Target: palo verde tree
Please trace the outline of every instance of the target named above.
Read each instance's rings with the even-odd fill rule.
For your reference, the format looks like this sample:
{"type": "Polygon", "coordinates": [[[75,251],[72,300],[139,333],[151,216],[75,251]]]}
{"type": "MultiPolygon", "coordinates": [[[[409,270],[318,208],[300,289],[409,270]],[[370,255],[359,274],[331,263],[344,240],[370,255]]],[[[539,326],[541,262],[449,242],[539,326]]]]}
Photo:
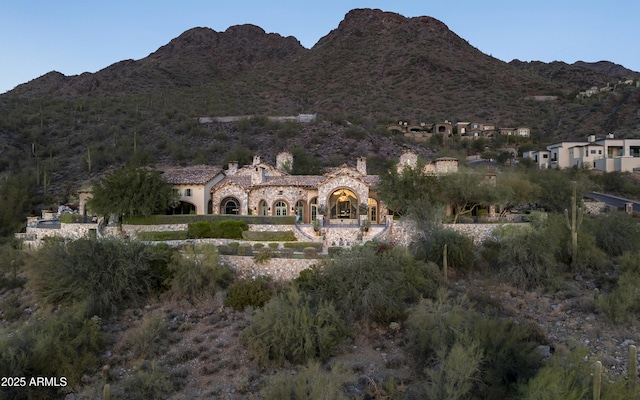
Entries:
{"type": "Polygon", "coordinates": [[[88,200],[88,207],[97,214],[107,216],[112,214],[118,217],[119,223],[123,217],[130,216],[150,215],[156,213],[162,212],[177,201],[176,197],[171,186],[156,169],[126,167],[109,175],[93,186],[92,191],[93,197],[88,200]]]}
{"type": "Polygon", "coordinates": [[[421,164],[415,168],[405,167],[400,174],[395,168],[391,168],[381,174],[377,188],[380,195],[384,200],[390,209],[397,215],[405,215],[417,204],[438,203],[439,191],[438,179],[435,175],[423,174],[421,164]]]}

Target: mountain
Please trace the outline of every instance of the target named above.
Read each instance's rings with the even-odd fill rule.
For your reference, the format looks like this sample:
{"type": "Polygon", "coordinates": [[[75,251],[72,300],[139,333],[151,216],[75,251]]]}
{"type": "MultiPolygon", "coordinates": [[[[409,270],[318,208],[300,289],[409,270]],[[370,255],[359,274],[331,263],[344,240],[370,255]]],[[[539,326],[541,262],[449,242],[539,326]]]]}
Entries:
{"type": "Polygon", "coordinates": [[[480,52],[440,21],[427,16],[410,18],[376,9],[354,9],[310,50],[303,47],[296,38],[269,33],[254,25],[233,26],[221,33],[208,28],[192,28],[141,60],[122,60],[97,72],[68,77],[53,71],[0,96],[0,168],[5,171],[35,168],[40,178],[46,161],[53,185],[72,191],[82,179],[89,179],[109,166],[133,160],[143,163],[220,163],[231,157],[259,151],[268,159],[284,148],[301,148],[327,165],[354,160],[354,154],[385,158],[394,157],[408,146],[428,154],[430,149],[389,135],[380,127],[400,119],[417,122],[476,121],[505,127],[530,126],[535,140],[542,143],[560,139],[613,132],[620,136],[640,135],[640,90],[633,85],[618,85],[615,91],[603,92],[586,99],[575,95],[593,86],[604,87],[629,79],[640,79],[640,74],[610,62],[568,64],[514,61],[507,63],[480,52]],[[296,115],[300,113],[317,113],[322,123],[304,127],[276,126],[259,119],[243,126],[199,125],[193,117],[239,115],[296,115]]]}

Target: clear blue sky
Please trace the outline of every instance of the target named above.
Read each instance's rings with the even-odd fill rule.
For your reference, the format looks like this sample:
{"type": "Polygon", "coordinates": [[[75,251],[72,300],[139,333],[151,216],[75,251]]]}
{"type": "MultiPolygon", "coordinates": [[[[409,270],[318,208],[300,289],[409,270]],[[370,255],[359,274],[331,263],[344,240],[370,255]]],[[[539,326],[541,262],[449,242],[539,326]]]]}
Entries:
{"type": "Polygon", "coordinates": [[[640,0],[484,0],[411,0],[377,1],[331,0],[308,2],[288,0],[237,0],[233,1],[199,0],[126,0],[0,0],[0,94],[53,70],[70,75],[97,71],[121,60],[143,58],[188,29],[199,26],[222,32],[230,26],[248,23],[259,26],[267,31],[295,37],[309,49],[323,36],[335,29],[348,11],[355,8],[375,8],[398,13],[407,17],[430,16],[442,21],[453,31],[483,52],[505,61],[514,59],[550,62],[556,60],[571,63],[580,60],[590,62],[605,60],[620,64],[635,71],[640,71],[640,0]]]}

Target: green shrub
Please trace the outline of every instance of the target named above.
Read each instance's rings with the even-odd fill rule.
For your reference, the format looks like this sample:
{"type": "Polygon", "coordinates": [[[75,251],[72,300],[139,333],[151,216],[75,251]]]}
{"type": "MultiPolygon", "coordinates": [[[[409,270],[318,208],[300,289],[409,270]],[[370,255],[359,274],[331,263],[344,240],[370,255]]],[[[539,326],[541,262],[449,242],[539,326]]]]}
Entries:
{"type": "Polygon", "coordinates": [[[315,248],[318,252],[322,251],[323,247],[323,243],[321,242],[287,242],[282,245],[286,248],[290,248],[297,252],[301,252],[305,249],[311,247],[315,248]]]}
{"type": "Polygon", "coordinates": [[[237,253],[237,247],[232,247],[228,245],[220,245],[217,247],[218,249],[219,254],[224,255],[236,255],[237,253]]]}
{"type": "Polygon", "coordinates": [[[449,267],[462,271],[471,271],[474,261],[474,248],[472,239],[452,229],[440,228],[436,228],[424,235],[411,246],[416,257],[442,266],[444,245],[447,244],[447,261],[449,267]]]}
{"type": "Polygon", "coordinates": [[[306,247],[305,249],[304,247],[303,253],[305,258],[310,259],[317,258],[318,256],[318,252],[316,248],[314,247],[306,247]]]}
{"type": "Polygon", "coordinates": [[[161,341],[166,337],[167,331],[167,321],[162,315],[146,315],[140,325],[126,331],[124,339],[125,347],[132,350],[137,357],[142,358],[148,358],[152,356],[157,352],[161,345],[161,341]]]}
{"type": "Polygon", "coordinates": [[[276,249],[279,247],[279,243],[268,243],[268,247],[275,250],[276,249]]]}
{"type": "Polygon", "coordinates": [[[336,246],[329,246],[327,250],[329,257],[336,257],[342,254],[344,250],[342,247],[336,246]]]}
{"type": "Polygon", "coordinates": [[[163,241],[182,240],[186,240],[188,237],[188,231],[149,231],[147,232],[139,232],[136,234],[139,240],[146,241],[163,241]]]}
{"type": "Polygon", "coordinates": [[[253,248],[257,250],[261,249],[265,247],[263,243],[255,243],[253,246],[253,248]]]}
{"type": "Polygon", "coordinates": [[[171,280],[171,289],[173,293],[179,297],[185,298],[191,302],[203,297],[212,296],[218,288],[226,288],[233,279],[233,272],[227,267],[220,264],[220,260],[217,248],[213,245],[203,245],[201,246],[191,246],[184,250],[182,254],[175,254],[171,261],[170,268],[174,274],[171,280]]]}
{"type": "Polygon", "coordinates": [[[556,255],[559,251],[559,246],[558,238],[545,229],[522,227],[509,227],[494,232],[494,237],[485,241],[483,245],[482,256],[485,262],[490,268],[494,268],[501,278],[517,286],[531,289],[540,286],[548,285],[558,273],[557,268],[556,255]]]}
{"type": "Polygon", "coordinates": [[[237,255],[240,256],[253,256],[253,250],[250,244],[247,244],[243,243],[238,246],[237,251],[237,255]]]}
{"type": "Polygon", "coordinates": [[[628,251],[636,251],[640,249],[640,220],[629,215],[623,212],[610,212],[597,217],[592,220],[587,220],[588,224],[594,229],[590,230],[595,233],[595,241],[598,247],[605,251],[610,256],[619,256],[628,251]]]}
{"type": "Polygon", "coordinates": [[[346,334],[346,329],[344,323],[335,310],[333,304],[329,301],[312,302],[308,295],[293,288],[287,292],[279,295],[271,300],[253,316],[251,324],[242,332],[241,336],[248,349],[260,364],[265,365],[273,364],[281,365],[286,361],[294,363],[303,363],[317,359],[323,361],[334,355],[346,334]]]}
{"type": "Polygon", "coordinates": [[[310,362],[306,367],[302,367],[294,374],[287,371],[279,373],[270,377],[265,386],[260,392],[265,400],[280,400],[284,399],[297,400],[318,399],[345,400],[350,398],[340,389],[353,377],[349,371],[345,371],[337,366],[333,365],[329,371],[324,368],[317,362],[310,362]]]}
{"type": "Polygon", "coordinates": [[[254,258],[255,262],[259,264],[263,264],[270,260],[274,257],[276,253],[271,249],[266,249],[259,251],[254,258]]]}
{"type": "MultiPolygon", "coordinates": [[[[28,324],[24,324],[17,329],[0,330],[0,377],[35,377],[39,376],[50,377],[66,377],[69,387],[80,385],[82,376],[95,370],[100,359],[100,355],[106,342],[106,335],[95,322],[82,318],[87,313],[81,306],[63,310],[59,315],[45,313],[28,324]]],[[[55,387],[3,387],[2,398],[61,398],[65,395],[55,387]]]]}
{"type": "Polygon", "coordinates": [[[610,294],[606,295],[600,295],[596,300],[596,308],[607,316],[612,323],[616,324],[625,322],[635,317],[640,310],[640,294],[638,290],[640,283],[640,258],[638,252],[634,253],[626,253],[617,259],[619,265],[620,271],[616,285],[610,294]]]}
{"type": "Polygon", "coordinates": [[[247,225],[244,221],[236,220],[225,220],[221,221],[215,221],[213,222],[203,221],[191,223],[188,226],[187,236],[190,238],[215,238],[238,239],[242,239],[243,231],[248,229],[247,225]]]}
{"type": "Polygon", "coordinates": [[[125,398],[133,400],[162,399],[170,398],[170,394],[174,392],[174,388],[171,382],[169,373],[165,372],[155,361],[143,361],[123,382],[121,392],[117,387],[114,393],[120,398],[125,398]]]}
{"type": "Polygon", "coordinates": [[[404,319],[408,305],[415,303],[422,297],[431,297],[443,283],[442,275],[434,264],[418,261],[404,248],[397,247],[387,252],[375,253],[365,248],[354,248],[331,260],[320,270],[312,270],[296,281],[302,287],[313,292],[315,296],[325,299],[337,298],[341,301],[335,305],[342,318],[349,322],[357,320],[387,323],[404,319]]]}
{"type": "Polygon", "coordinates": [[[136,241],[126,241],[115,239],[80,239],[72,241],[48,241],[35,254],[28,268],[29,275],[39,296],[45,301],[52,304],[71,304],[85,301],[88,316],[98,315],[103,316],[111,314],[121,308],[138,304],[151,292],[162,288],[162,280],[166,277],[167,253],[163,251],[136,241]]]}
{"type": "Polygon", "coordinates": [[[246,240],[259,241],[295,241],[297,240],[293,232],[294,231],[243,231],[242,234],[242,238],[246,240]]]}
{"type": "Polygon", "coordinates": [[[206,215],[161,215],[139,216],[129,216],[124,218],[124,224],[137,225],[159,225],[182,224],[189,224],[202,221],[209,222],[215,222],[232,220],[237,221],[242,221],[249,225],[253,224],[272,225],[291,225],[295,224],[295,216],[263,216],[241,215],[218,215],[208,214],[206,215]]]}
{"type": "Polygon", "coordinates": [[[237,311],[244,311],[245,308],[249,306],[256,308],[261,307],[272,297],[273,291],[270,287],[268,278],[264,277],[258,277],[251,279],[244,279],[234,283],[229,286],[225,300],[225,306],[231,307],[237,311]]]}
{"type": "MultiPolygon", "coordinates": [[[[469,390],[469,384],[473,383],[473,389],[477,398],[512,398],[515,394],[516,383],[530,379],[541,366],[541,355],[534,350],[540,343],[539,330],[531,330],[526,326],[516,324],[512,321],[488,317],[472,309],[466,298],[450,298],[444,290],[439,293],[436,301],[425,299],[413,310],[407,322],[408,338],[408,351],[415,358],[417,371],[426,371],[427,382],[432,382],[423,389],[430,393],[450,393],[463,387],[469,390]],[[465,380],[458,383],[458,389],[447,386],[461,377],[465,380]],[[464,353],[469,357],[469,365],[464,365],[464,353]],[[446,367],[442,370],[433,367],[441,366],[444,361],[446,367]],[[439,382],[441,387],[430,387],[435,382],[439,382]],[[452,381],[451,377],[459,376],[452,381]],[[478,351],[482,356],[478,359],[478,351]]],[[[451,398],[464,398],[464,392],[460,396],[451,398]]]]}

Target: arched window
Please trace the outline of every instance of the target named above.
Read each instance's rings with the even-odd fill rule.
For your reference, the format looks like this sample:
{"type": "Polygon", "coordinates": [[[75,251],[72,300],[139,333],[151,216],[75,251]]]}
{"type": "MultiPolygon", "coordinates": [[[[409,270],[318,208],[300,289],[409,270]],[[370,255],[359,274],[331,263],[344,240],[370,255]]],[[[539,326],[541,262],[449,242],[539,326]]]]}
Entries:
{"type": "Polygon", "coordinates": [[[268,208],[267,204],[265,200],[261,200],[258,207],[258,215],[265,216],[269,215],[268,214],[268,208]]]}
{"type": "Polygon", "coordinates": [[[286,216],[287,214],[287,208],[288,208],[287,204],[283,201],[277,201],[274,206],[276,216],[286,216]]]}
{"type": "Polygon", "coordinates": [[[318,201],[317,197],[314,197],[310,202],[310,209],[311,221],[315,221],[317,219],[318,207],[318,201]]]}
{"type": "Polygon", "coordinates": [[[373,223],[377,223],[378,215],[378,204],[377,200],[372,198],[368,198],[369,221],[373,223]]]}
{"type": "Polygon", "coordinates": [[[239,201],[235,198],[231,197],[228,197],[222,200],[220,207],[220,213],[223,214],[227,214],[236,215],[240,214],[240,205],[239,201]]]}

